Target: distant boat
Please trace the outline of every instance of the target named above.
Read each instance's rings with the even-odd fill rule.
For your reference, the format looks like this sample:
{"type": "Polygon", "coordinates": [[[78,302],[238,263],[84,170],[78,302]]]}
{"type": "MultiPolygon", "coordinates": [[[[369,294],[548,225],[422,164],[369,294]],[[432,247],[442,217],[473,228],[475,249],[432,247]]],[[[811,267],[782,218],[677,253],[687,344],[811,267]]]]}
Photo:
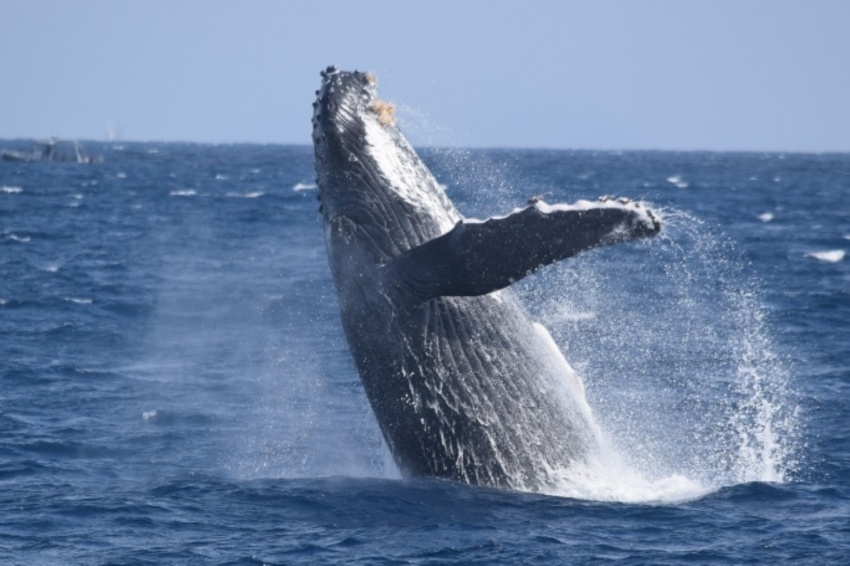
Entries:
{"type": "Polygon", "coordinates": [[[54,137],[47,141],[36,141],[34,149],[29,152],[13,150],[4,150],[0,151],[0,158],[5,161],[18,162],[65,162],[92,163],[96,160],[91,156],[83,153],[79,142],[73,142],[74,146],[74,155],[57,152],[56,147],[59,143],[58,138],[54,137]]]}

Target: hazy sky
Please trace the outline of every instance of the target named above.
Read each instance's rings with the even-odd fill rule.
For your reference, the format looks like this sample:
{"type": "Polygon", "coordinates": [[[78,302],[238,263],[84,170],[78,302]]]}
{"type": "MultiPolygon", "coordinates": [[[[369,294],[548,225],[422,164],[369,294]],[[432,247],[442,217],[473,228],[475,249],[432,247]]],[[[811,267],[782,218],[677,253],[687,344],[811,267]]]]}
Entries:
{"type": "Polygon", "coordinates": [[[148,0],[140,1],[0,0],[0,138],[59,136],[65,138],[104,140],[108,122],[120,123],[123,140],[310,143],[311,102],[320,82],[319,71],[329,64],[376,72],[381,96],[400,106],[401,126],[415,142],[440,145],[612,149],[665,149],[850,151],[850,0],[739,0],[423,1],[282,1],[148,0]]]}

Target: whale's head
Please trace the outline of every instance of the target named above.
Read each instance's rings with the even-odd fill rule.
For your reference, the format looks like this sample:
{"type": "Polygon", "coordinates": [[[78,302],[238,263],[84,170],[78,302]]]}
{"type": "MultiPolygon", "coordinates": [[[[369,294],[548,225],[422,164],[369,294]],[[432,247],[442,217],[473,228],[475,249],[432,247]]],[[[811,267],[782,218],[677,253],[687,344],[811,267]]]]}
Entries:
{"type": "Polygon", "coordinates": [[[343,72],[332,66],[322,72],[322,83],[313,106],[313,137],[319,198],[328,238],[334,237],[334,230],[348,233],[347,242],[352,240],[351,233],[379,247],[382,261],[448,231],[461,218],[436,181],[397,127],[393,106],[377,97],[377,82],[374,74],[356,71],[343,72]]]}

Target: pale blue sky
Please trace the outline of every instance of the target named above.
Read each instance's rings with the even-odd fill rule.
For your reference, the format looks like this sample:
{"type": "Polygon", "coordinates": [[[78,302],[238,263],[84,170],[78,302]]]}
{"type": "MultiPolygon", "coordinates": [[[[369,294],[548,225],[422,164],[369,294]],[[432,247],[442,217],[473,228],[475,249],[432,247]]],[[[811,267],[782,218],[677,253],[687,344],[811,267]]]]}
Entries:
{"type": "Polygon", "coordinates": [[[74,139],[105,140],[109,121],[120,122],[124,140],[310,143],[311,102],[320,81],[319,71],[329,64],[376,72],[382,97],[400,105],[403,129],[417,142],[439,145],[611,149],[850,151],[850,0],[734,0],[430,1],[424,2],[147,0],[133,1],[0,0],[0,138],[59,136],[74,139]]]}

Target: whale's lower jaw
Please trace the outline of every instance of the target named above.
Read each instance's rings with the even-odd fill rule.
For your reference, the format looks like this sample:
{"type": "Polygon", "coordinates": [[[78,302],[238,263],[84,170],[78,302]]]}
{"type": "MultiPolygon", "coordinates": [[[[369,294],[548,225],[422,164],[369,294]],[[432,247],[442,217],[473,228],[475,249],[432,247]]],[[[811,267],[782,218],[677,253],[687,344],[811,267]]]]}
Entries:
{"type": "Polygon", "coordinates": [[[637,203],[607,199],[551,206],[537,200],[508,214],[481,221],[463,219],[377,100],[374,79],[366,73],[345,73],[329,67],[314,105],[314,144],[327,247],[346,338],[377,421],[400,469],[410,475],[437,476],[468,483],[522,489],[538,489],[552,483],[556,474],[591,452],[596,442],[581,384],[547,333],[530,319],[505,288],[539,269],[590,248],[653,236],[661,227],[657,216],[637,203]]]}

